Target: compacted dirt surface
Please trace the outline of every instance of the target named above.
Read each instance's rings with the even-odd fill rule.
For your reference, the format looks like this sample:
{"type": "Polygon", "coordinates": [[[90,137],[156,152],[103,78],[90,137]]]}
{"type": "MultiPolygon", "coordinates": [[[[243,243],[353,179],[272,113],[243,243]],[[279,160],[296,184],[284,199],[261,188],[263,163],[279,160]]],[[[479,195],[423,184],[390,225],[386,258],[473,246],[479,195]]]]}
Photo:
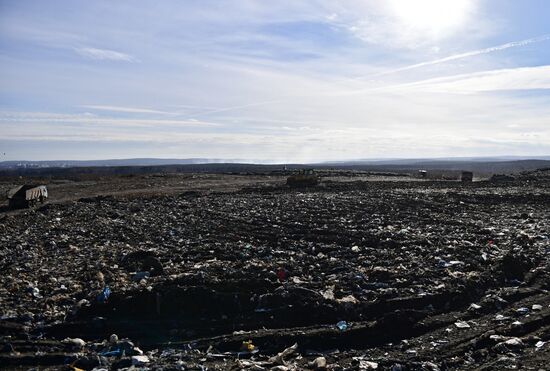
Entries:
{"type": "Polygon", "coordinates": [[[91,187],[87,198],[85,185],[71,197],[58,196],[38,209],[0,212],[0,366],[15,369],[108,369],[141,368],[173,370],[296,370],[321,369],[344,370],[545,370],[550,359],[550,179],[543,177],[500,182],[408,181],[324,180],[320,186],[307,189],[288,189],[282,179],[210,178],[217,185],[193,186],[193,180],[205,182],[205,176],[184,179],[181,188],[150,183],[159,192],[115,192],[109,196],[91,187]]]}

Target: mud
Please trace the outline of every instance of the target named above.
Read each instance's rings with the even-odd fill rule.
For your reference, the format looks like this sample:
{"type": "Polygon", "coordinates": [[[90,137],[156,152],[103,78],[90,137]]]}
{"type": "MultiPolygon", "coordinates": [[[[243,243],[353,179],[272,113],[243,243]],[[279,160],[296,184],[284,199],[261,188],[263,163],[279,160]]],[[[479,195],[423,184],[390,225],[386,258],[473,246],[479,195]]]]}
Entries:
{"type": "Polygon", "coordinates": [[[517,179],[504,182],[396,181],[324,180],[319,187],[295,190],[287,188],[281,179],[257,179],[246,185],[241,177],[224,192],[222,176],[216,192],[197,188],[101,196],[91,190],[89,196],[49,204],[34,210],[0,214],[0,364],[12,368],[34,366],[45,368],[119,369],[132,366],[171,369],[313,369],[315,358],[324,357],[328,369],[389,369],[394,370],[515,369],[544,369],[550,356],[550,307],[548,262],[550,250],[550,180],[543,178],[517,179]],[[294,344],[298,345],[282,357],[273,357],[294,344]]]}

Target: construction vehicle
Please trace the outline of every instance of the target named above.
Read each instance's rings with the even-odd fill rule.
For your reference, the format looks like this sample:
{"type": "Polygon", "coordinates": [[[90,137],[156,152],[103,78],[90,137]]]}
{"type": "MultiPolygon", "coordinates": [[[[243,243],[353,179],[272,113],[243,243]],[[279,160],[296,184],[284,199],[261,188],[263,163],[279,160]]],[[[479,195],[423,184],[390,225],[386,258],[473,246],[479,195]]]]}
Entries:
{"type": "Polygon", "coordinates": [[[461,176],[461,181],[464,182],[472,182],[473,180],[473,172],[469,171],[462,171],[461,176]]]}
{"type": "Polygon", "coordinates": [[[37,185],[27,184],[25,185],[19,186],[8,191],[7,196],[9,204],[10,209],[26,208],[31,207],[35,205],[39,202],[42,203],[46,200],[48,196],[48,192],[46,186],[42,185],[37,185]]]}
{"type": "Polygon", "coordinates": [[[287,179],[287,185],[293,188],[308,187],[312,187],[318,185],[320,181],[319,177],[315,173],[313,169],[301,169],[298,174],[291,175],[287,179]]]}

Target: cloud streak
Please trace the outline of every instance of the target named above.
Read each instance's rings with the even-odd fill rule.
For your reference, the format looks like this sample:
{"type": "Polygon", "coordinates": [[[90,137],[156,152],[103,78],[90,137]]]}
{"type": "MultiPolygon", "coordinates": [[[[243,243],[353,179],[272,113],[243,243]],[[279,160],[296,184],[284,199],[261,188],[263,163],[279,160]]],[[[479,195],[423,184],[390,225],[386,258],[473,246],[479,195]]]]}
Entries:
{"type": "MultiPolygon", "coordinates": [[[[496,71],[482,72],[470,75],[452,76],[400,85],[394,86],[385,86],[343,91],[328,94],[332,96],[362,94],[369,91],[392,90],[399,88],[412,87],[417,85],[438,82],[441,78],[442,85],[438,87],[432,85],[432,91],[446,92],[454,91],[449,83],[443,79],[456,79],[472,77],[468,84],[465,82],[462,86],[462,93],[467,92],[497,90],[546,89],[548,84],[544,81],[548,73],[545,68],[538,68],[537,70],[526,68],[504,70],[496,71]],[[537,83],[532,81],[530,85],[523,84],[518,86],[511,84],[505,85],[498,81],[499,77],[494,76],[498,74],[502,77],[512,78],[513,71],[515,71],[514,79],[529,78],[536,74],[538,78],[537,83]],[[485,85],[474,86],[476,82],[480,82],[483,78],[485,85]],[[488,75],[493,75],[492,84],[488,85],[490,83],[488,75]],[[447,82],[446,86],[442,84],[447,82]]],[[[446,57],[419,63],[374,74],[350,79],[345,79],[337,80],[337,82],[360,80],[370,77],[374,77],[383,76],[419,68],[491,53],[513,48],[546,41],[550,40],[550,34],[547,34],[535,37],[518,41],[514,41],[499,45],[452,55],[446,57]]],[[[211,110],[199,113],[195,116],[197,117],[214,113],[238,110],[249,107],[269,105],[270,104],[284,102],[285,98],[272,100],[211,110]]],[[[312,97],[322,95],[328,95],[325,93],[312,93],[301,97],[312,97]]],[[[459,92],[460,84],[455,83],[455,92],[459,92]]]]}
{"type": "Polygon", "coordinates": [[[114,112],[132,113],[145,114],[152,114],[173,115],[177,113],[150,109],[145,108],[129,107],[116,106],[106,105],[81,105],[80,107],[94,110],[114,112]]]}
{"type": "Polygon", "coordinates": [[[95,48],[89,47],[81,47],[74,49],[77,54],[85,58],[94,60],[109,61],[134,62],[138,62],[133,56],[120,52],[112,50],[95,48]]]}
{"type": "Polygon", "coordinates": [[[410,89],[431,92],[454,93],[470,93],[491,91],[514,90],[550,89],[550,65],[545,65],[541,66],[494,70],[479,72],[468,74],[463,74],[439,78],[429,79],[408,84],[403,84],[388,88],[388,90],[406,90],[410,89]]]}
{"type": "MultiPolygon", "coordinates": [[[[452,55],[446,57],[433,60],[410,65],[403,67],[381,72],[375,75],[368,76],[368,77],[381,76],[415,69],[428,66],[431,66],[443,63],[491,53],[517,47],[550,40],[550,34],[540,36],[519,41],[510,42],[496,46],[461,53],[452,55]]],[[[356,79],[361,79],[365,77],[359,77],[356,79]]]]}
{"type": "Polygon", "coordinates": [[[223,124],[213,122],[201,121],[192,119],[186,120],[148,119],[119,118],[113,117],[100,117],[89,114],[67,114],[47,113],[25,112],[0,112],[0,122],[5,130],[10,125],[14,127],[37,124],[51,125],[60,124],[77,127],[90,126],[129,127],[130,128],[147,127],[156,128],[169,126],[178,127],[219,127],[223,124]]]}

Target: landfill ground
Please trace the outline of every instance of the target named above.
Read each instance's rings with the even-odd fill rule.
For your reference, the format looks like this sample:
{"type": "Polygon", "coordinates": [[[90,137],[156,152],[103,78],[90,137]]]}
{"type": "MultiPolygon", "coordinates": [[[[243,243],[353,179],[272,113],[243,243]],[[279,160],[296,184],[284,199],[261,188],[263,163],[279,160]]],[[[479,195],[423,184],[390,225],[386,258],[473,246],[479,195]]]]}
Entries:
{"type": "MultiPolygon", "coordinates": [[[[282,176],[192,175],[109,177],[91,181],[49,181],[50,202],[34,209],[9,211],[4,207],[0,212],[0,369],[77,369],[252,370],[313,370],[550,370],[550,177],[548,171],[500,182],[479,181],[468,183],[388,177],[326,177],[319,186],[305,189],[289,189],[282,176]]],[[[0,188],[11,186],[0,178],[0,188]]]]}

